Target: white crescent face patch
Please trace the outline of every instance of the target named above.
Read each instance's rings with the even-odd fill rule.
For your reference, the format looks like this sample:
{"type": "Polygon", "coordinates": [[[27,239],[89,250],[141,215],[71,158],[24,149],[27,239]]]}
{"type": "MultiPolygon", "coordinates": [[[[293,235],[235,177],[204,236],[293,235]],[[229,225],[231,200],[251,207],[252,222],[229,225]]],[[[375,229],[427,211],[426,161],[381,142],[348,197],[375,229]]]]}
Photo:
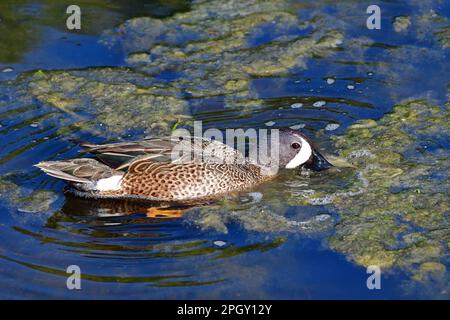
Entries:
{"type": "Polygon", "coordinates": [[[301,137],[298,138],[301,140],[301,148],[300,150],[294,158],[287,164],[285,168],[289,169],[293,169],[305,163],[311,157],[312,153],[312,149],[310,145],[306,140],[301,137]]]}

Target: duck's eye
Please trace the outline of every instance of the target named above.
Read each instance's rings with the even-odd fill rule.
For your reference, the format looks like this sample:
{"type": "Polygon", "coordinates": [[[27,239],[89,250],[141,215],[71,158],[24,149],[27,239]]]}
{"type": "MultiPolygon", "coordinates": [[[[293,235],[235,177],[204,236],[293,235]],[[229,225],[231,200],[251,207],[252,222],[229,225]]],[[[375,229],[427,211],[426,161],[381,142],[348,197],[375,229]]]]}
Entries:
{"type": "Polygon", "coordinates": [[[295,142],[291,144],[291,147],[294,149],[299,149],[301,146],[299,143],[295,142]]]}

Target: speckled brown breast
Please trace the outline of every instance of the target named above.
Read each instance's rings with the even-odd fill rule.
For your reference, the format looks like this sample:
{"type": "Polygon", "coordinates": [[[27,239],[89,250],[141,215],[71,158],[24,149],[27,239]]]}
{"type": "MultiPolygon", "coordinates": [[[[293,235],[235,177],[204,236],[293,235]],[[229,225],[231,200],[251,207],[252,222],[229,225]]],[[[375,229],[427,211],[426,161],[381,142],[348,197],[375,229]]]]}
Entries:
{"type": "Polygon", "coordinates": [[[268,179],[268,177],[262,175],[259,167],[249,164],[238,164],[196,163],[179,164],[169,163],[157,163],[143,159],[132,164],[127,172],[122,179],[121,192],[128,195],[135,195],[158,198],[162,200],[186,200],[200,198],[216,197],[228,193],[246,190],[268,179]]]}

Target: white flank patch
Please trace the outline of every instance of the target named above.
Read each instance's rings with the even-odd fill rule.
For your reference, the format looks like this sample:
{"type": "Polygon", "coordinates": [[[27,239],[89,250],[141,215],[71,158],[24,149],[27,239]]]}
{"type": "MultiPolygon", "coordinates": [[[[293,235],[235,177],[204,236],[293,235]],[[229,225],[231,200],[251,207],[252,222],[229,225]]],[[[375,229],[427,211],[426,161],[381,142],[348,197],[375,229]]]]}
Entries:
{"type": "Polygon", "coordinates": [[[299,152],[286,166],[287,169],[292,169],[297,167],[305,163],[311,157],[312,153],[312,149],[308,142],[302,138],[300,137],[302,144],[301,143],[301,148],[299,152]]]}
{"type": "Polygon", "coordinates": [[[120,189],[121,185],[121,180],[123,176],[119,175],[115,175],[117,176],[112,176],[108,178],[101,179],[97,181],[95,189],[99,191],[116,191],[120,189]]]}

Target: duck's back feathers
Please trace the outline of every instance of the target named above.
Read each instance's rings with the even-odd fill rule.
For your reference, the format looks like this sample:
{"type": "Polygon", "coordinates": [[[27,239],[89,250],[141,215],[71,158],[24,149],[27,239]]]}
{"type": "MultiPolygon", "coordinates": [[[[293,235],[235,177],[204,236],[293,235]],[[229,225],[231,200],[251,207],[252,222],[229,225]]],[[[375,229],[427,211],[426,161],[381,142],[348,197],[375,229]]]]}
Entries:
{"type": "Polygon", "coordinates": [[[165,137],[161,138],[148,138],[138,141],[97,145],[79,141],[73,141],[83,148],[83,152],[94,154],[100,161],[113,168],[120,170],[124,170],[134,161],[140,159],[147,159],[156,162],[169,162],[186,163],[190,162],[213,163],[245,163],[245,158],[243,154],[237,150],[223,143],[199,137],[165,137]]]}

